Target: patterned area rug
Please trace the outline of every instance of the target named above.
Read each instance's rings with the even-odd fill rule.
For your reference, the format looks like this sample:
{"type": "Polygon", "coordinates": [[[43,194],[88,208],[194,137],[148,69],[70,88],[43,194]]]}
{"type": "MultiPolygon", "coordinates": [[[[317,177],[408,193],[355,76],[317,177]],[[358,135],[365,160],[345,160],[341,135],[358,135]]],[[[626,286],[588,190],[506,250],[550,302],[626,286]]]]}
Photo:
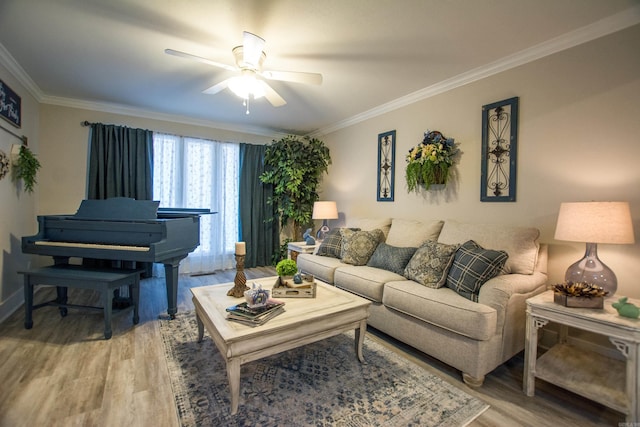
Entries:
{"type": "Polygon", "coordinates": [[[241,373],[239,410],[235,416],[229,415],[230,399],[225,363],[207,333],[202,343],[197,343],[197,327],[194,312],[178,313],[175,320],[161,320],[161,330],[177,409],[182,426],[343,426],[347,427],[382,426],[465,426],[490,406],[428,372],[367,336],[363,350],[366,364],[361,364],[355,356],[353,331],[260,360],[242,365],[241,373]]]}

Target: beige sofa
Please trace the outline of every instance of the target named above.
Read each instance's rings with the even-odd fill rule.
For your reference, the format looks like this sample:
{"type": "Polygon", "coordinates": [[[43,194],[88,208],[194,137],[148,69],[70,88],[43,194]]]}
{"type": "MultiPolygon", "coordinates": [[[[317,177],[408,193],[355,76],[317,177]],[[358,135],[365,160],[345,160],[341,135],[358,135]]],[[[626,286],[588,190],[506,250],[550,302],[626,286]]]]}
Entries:
{"type": "MultiPolygon", "coordinates": [[[[508,226],[496,224],[476,224],[451,221],[415,221],[399,219],[354,219],[346,226],[364,230],[382,229],[386,248],[419,247],[426,242],[432,247],[435,241],[445,248],[472,240],[483,248],[504,251],[509,257],[498,275],[486,281],[472,299],[447,286],[446,281],[449,277],[443,277],[445,284],[440,288],[428,287],[393,271],[368,265],[352,265],[339,258],[314,254],[300,254],[297,259],[299,269],[335,286],[357,294],[372,301],[369,325],[461,371],[463,379],[468,385],[479,386],[483,383],[485,375],[524,349],[525,329],[525,300],[546,289],[547,246],[538,242],[539,231],[534,228],[508,226]]],[[[458,252],[454,253],[455,267],[459,271],[458,252]]],[[[444,275],[451,274],[454,266],[450,265],[444,275]]]]}

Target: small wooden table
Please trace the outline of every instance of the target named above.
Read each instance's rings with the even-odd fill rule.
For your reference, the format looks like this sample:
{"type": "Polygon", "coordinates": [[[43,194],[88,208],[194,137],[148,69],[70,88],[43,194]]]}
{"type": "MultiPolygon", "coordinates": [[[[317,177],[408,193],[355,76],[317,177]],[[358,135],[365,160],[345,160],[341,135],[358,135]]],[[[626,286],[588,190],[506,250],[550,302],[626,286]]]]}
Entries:
{"type": "Polygon", "coordinates": [[[31,329],[33,325],[32,314],[33,310],[44,306],[51,305],[59,307],[62,316],[66,316],[68,308],[84,308],[100,310],[104,311],[104,333],[105,339],[110,339],[112,335],[112,329],[111,324],[113,291],[123,286],[128,286],[131,299],[131,305],[128,309],[133,310],[133,323],[137,324],[139,320],[138,310],[140,275],[143,269],[110,269],[90,268],[78,265],[58,264],[46,267],[36,268],[17,272],[24,275],[25,321],[24,325],[26,329],[31,329]],[[67,303],[67,287],[96,290],[102,293],[103,307],[97,307],[71,304],[67,303]],[[34,285],[55,285],[57,289],[57,299],[33,306],[33,293],[34,285]]]}
{"type": "MultiPolygon", "coordinates": [[[[640,319],[632,319],[619,316],[616,310],[610,305],[619,298],[615,297],[605,299],[603,309],[571,308],[553,302],[553,291],[548,291],[526,300],[527,314],[525,352],[525,368],[523,382],[523,390],[528,397],[534,395],[536,377],[564,388],[625,414],[628,422],[637,424],[640,420],[640,344],[640,319]],[[627,363],[590,350],[579,348],[567,343],[567,327],[572,327],[607,336],[611,342],[624,357],[627,363]],[[561,324],[559,343],[537,359],[538,330],[550,321],[561,324]]],[[[636,305],[640,305],[639,300],[628,300],[636,305]]]]}
{"type": "Polygon", "coordinates": [[[303,253],[308,254],[312,254],[319,245],[317,242],[315,245],[307,245],[305,241],[299,242],[288,242],[288,258],[296,261],[299,254],[303,253]]]}
{"type": "MultiPolygon", "coordinates": [[[[369,311],[370,301],[316,280],[317,286],[317,298],[282,298],[285,303],[285,312],[271,319],[261,326],[254,327],[227,320],[226,308],[244,300],[227,296],[227,292],[233,283],[201,287],[191,288],[198,323],[199,341],[203,338],[205,327],[226,362],[228,379],[231,393],[231,414],[237,413],[240,393],[240,369],[243,364],[327,338],[351,330],[355,330],[355,351],[360,362],[364,362],[362,350],[369,311]]],[[[271,289],[277,277],[249,281],[261,284],[264,289],[271,289]]]]}

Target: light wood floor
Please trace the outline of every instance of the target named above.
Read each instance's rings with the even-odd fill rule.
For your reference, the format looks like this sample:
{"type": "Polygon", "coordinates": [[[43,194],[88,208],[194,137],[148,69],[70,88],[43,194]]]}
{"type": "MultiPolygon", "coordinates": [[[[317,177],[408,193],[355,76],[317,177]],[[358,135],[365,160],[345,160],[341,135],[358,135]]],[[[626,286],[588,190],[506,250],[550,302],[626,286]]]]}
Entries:
{"type": "MultiPolygon", "coordinates": [[[[130,313],[115,314],[113,324],[113,339],[103,340],[103,318],[101,312],[70,309],[67,317],[61,319],[55,307],[45,307],[34,311],[34,328],[26,331],[23,326],[23,309],[18,310],[0,325],[0,426],[178,426],[177,418],[159,331],[158,317],[166,313],[164,278],[152,278],[141,281],[140,323],[133,327],[130,313]]],[[[468,388],[461,380],[459,372],[370,328],[366,339],[376,339],[396,350],[401,356],[411,358],[423,367],[489,404],[491,408],[473,422],[471,426],[615,426],[624,421],[623,415],[549,384],[537,381],[536,397],[528,398],[522,392],[523,357],[519,355],[487,376],[484,385],[477,389],[468,388]]],[[[179,313],[193,308],[189,288],[233,281],[235,270],[197,277],[180,276],[179,313]]],[[[70,302],[99,305],[98,296],[89,291],[69,289],[70,302]]],[[[248,279],[275,275],[273,268],[259,268],[245,270],[248,279]]],[[[53,299],[54,288],[45,288],[36,293],[36,303],[53,299]]]]}

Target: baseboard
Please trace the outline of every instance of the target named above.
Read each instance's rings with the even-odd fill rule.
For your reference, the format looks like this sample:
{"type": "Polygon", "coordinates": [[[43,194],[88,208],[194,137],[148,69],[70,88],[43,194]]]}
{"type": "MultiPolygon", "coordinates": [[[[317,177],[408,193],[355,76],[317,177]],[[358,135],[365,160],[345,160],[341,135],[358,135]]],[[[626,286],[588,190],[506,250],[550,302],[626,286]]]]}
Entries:
{"type": "Polygon", "coordinates": [[[0,323],[4,322],[8,318],[24,304],[24,293],[22,289],[20,289],[12,294],[5,300],[0,303],[0,323]]]}

